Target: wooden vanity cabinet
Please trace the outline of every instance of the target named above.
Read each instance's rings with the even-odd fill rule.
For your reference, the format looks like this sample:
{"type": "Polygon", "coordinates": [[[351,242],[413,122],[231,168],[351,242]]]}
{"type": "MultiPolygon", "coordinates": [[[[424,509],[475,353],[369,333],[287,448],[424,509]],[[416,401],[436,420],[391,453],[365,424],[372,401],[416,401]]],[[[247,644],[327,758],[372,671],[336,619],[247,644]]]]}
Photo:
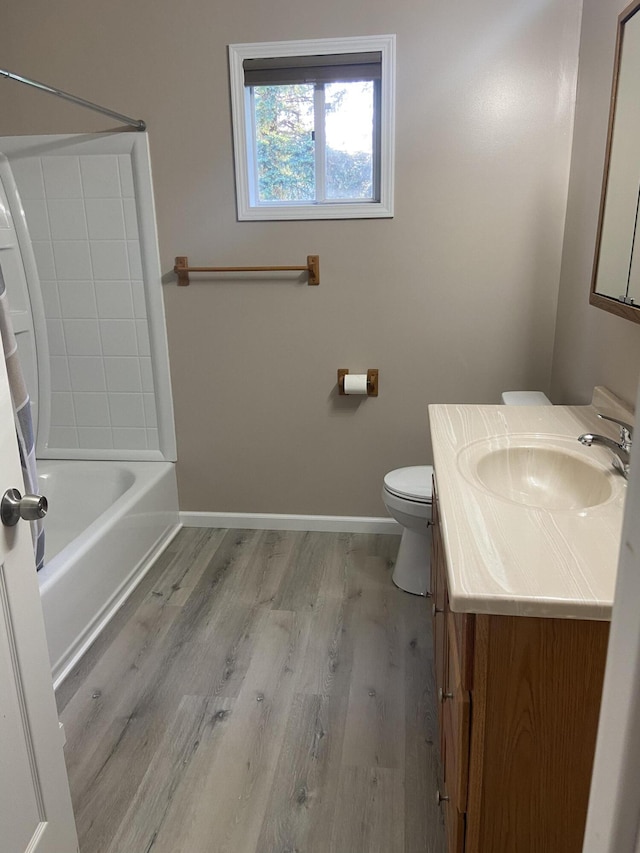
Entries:
{"type": "Polygon", "coordinates": [[[434,660],[440,736],[441,782],[438,797],[444,810],[448,853],[581,853],[583,840],[608,639],[609,623],[592,621],[454,613],[449,606],[446,563],[442,540],[436,487],[434,481],[431,579],[433,598],[434,660]]]}

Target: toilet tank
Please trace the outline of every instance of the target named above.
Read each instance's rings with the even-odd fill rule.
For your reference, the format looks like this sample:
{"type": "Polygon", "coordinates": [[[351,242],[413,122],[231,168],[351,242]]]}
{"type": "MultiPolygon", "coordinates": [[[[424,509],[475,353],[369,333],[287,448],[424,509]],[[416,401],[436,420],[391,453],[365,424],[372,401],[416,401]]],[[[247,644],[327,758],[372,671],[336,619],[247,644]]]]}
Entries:
{"type": "Polygon", "coordinates": [[[543,392],[537,391],[504,391],[501,396],[503,404],[513,406],[531,406],[552,405],[551,402],[543,392]]]}

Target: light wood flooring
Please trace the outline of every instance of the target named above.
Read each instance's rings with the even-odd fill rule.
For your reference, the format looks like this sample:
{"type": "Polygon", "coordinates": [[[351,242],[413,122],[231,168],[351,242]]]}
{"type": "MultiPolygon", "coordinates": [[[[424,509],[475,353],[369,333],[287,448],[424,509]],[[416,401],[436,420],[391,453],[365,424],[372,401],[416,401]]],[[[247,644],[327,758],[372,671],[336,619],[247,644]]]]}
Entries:
{"type": "Polygon", "coordinates": [[[58,690],[57,699],[67,738],[66,755],[81,853],[443,853],[443,826],[436,802],[436,708],[433,694],[430,601],[398,591],[390,580],[399,538],[391,536],[290,532],[184,529],[180,532],[130,598],[58,690]]]}

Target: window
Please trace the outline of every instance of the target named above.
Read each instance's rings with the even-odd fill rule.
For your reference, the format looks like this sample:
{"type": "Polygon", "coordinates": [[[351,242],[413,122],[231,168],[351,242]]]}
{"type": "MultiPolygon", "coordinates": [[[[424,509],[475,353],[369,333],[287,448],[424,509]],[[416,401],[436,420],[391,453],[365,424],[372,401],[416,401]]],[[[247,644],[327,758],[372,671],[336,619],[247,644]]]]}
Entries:
{"type": "Polygon", "coordinates": [[[392,217],[393,209],[394,35],[357,38],[231,45],[229,50],[238,214],[240,220],[392,217]]]}

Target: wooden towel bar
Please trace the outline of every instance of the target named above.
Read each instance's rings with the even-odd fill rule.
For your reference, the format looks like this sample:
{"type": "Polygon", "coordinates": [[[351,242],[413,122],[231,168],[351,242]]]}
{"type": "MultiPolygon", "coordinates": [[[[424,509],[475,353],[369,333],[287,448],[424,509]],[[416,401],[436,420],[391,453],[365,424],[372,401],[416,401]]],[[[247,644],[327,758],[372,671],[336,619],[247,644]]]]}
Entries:
{"type": "Polygon", "coordinates": [[[308,255],[307,264],[303,266],[243,266],[221,267],[189,267],[187,256],[176,256],[175,261],[174,272],[178,275],[178,286],[189,286],[189,273],[251,272],[274,271],[306,271],[308,275],[308,285],[319,285],[320,281],[319,270],[319,255],[308,255]]]}

